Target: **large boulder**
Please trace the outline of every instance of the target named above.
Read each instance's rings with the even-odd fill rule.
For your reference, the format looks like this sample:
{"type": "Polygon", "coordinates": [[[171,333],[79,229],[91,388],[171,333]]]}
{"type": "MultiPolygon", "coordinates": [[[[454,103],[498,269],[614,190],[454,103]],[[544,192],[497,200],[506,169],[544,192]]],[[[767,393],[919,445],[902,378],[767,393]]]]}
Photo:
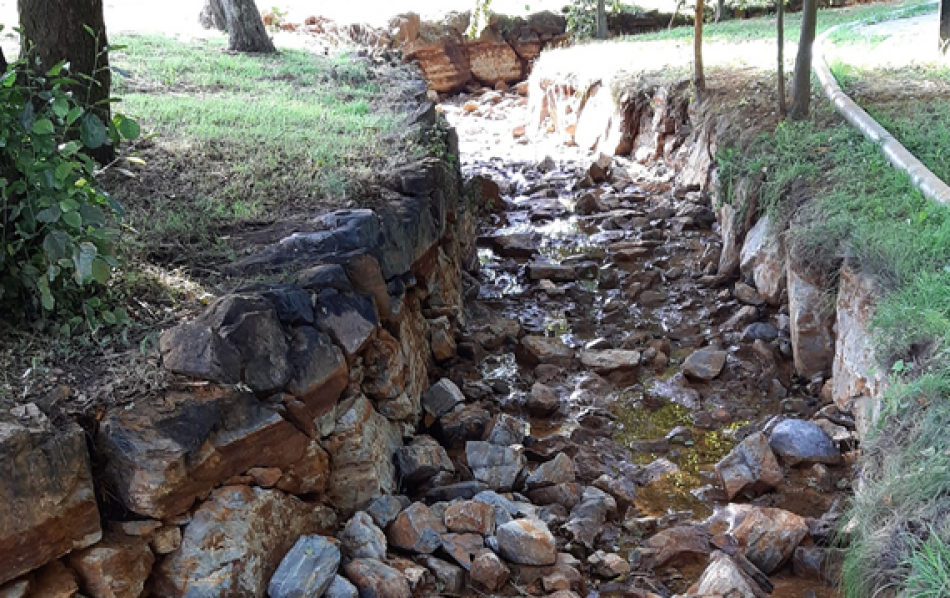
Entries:
{"type": "Polygon", "coordinates": [[[440,547],[442,542],[441,537],[447,530],[442,520],[438,517],[424,504],[420,502],[416,502],[399,514],[387,529],[387,536],[391,545],[401,549],[417,553],[430,554],[440,547]]]}
{"type": "Polygon", "coordinates": [[[716,471],[730,501],[739,494],[750,494],[757,495],[777,487],[783,480],[783,474],[776,458],[769,445],[768,439],[763,433],[758,432],[746,438],[715,466],[716,471]]]}
{"type": "Polygon", "coordinates": [[[319,535],[302,535],[283,558],[268,585],[267,591],[269,598],[298,598],[306,596],[322,596],[333,581],[340,563],[341,554],[337,543],[319,535]]]}
{"type": "Polygon", "coordinates": [[[765,214],[747,233],[740,254],[740,271],[744,279],[754,281],[756,289],[762,298],[771,305],[776,306],[781,304],[787,281],[785,272],[786,260],[784,243],[779,231],[775,231],[769,217],[765,214]]]}
{"type": "Polygon", "coordinates": [[[461,34],[455,31],[440,30],[437,26],[426,24],[420,26],[420,31],[413,40],[401,46],[405,60],[413,60],[417,62],[430,88],[441,93],[456,91],[463,88],[472,78],[470,58],[461,34]]]}
{"type": "Polygon", "coordinates": [[[789,465],[821,463],[830,464],[837,464],[841,459],[840,453],[827,433],[816,424],[809,421],[794,419],[785,419],[777,424],[771,432],[769,442],[771,449],[789,465]]]}
{"type": "Polygon", "coordinates": [[[17,577],[73,550],[89,546],[101,539],[100,518],[93,487],[84,433],[76,424],[70,424],[58,430],[30,403],[23,411],[25,417],[20,421],[0,422],[0,504],[4,505],[0,512],[0,584],[17,577]]]}
{"type": "Polygon", "coordinates": [[[731,504],[714,515],[713,521],[722,521],[728,524],[727,535],[732,536],[741,553],[763,573],[769,576],[791,559],[797,547],[809,535],[809,526],[802,517],[782,509],[735,504],[731,504]]]}
{"type": "Polygon", "coordinates": [[[333,511],[325,507],[308,504],[278,491],[242,486],[225,486],[214,491],[209,499],[198,508],[184,532],[181,547],[166,557],[157,567],[153,576],[156,594],[169,598],[200,595],[207,598],[239,596],[264,597],[267,586],[283,558],[303,534],[329,535],[335,530],[337,522],[333,511]]]}
{"type": "Polygon", "coordinates": [[[104,474],[112,490],[125,507],[138,514],[159,519],[181,514],[197,499],[225,480],[255,467],[287,468],[307,459],[311,439],[249,394],[220,389],[202,389],[191,393],[170,392],[161,400],[137,402],[129,408],[115,409],[107,413],[100,426],[98,445],[106,461],[104,474]]]}
{"type": "Polygon", "coordinates": [[[556,562],[557,556],[556,544],[553,536],[544,523],[536,519],[516,519],[497,528],[496,535],[497,544],[500,555],[507,560],[516,564],[534,566],[547,566],[552,565],[556,562]]]}
{"type": "Polygon", "coordinates": [[[835,353],[835,341],[833,327],[834,312],[828,304],[823,287],[805,269],[789,261],[787,269],[787,281],[792,350],[796,373],[803,378],[810,379],[820,376],[825,376],[831,371],[835,353]]]}
{"type": "Polygon", "coordinates": [[[355,559],[344,567],[346,577],[358,588],[360,598],[410,598],[412,594],[411,588],[405,575],[380,561],[372,559],[355,559]]]}
{"type": "Polygon", "coordinates": [[[467,43],[471,73],[473,77],[481,83],[490,86],[495,86],[498,82],[511,83],[519,81],[524,77],[524,68],[522,60],[509,44],[502,40],[486,40],[467,43]]]}
{"type": "Polygon", "coordinates": [[[69,556],[69,563],[78,575],[82,589],[87,593],[98,598],[139,598],[143,591],[155,559],[146,539],[116,534],[107,534],[102,541],[92,546],[73,553],[69,556]]]}
{"type": "Polygon", "coordinates": [[[391,494],[397,490],[396,473],[392,458],[402,444],[402,436],[397,426],[375,411],[370,401],[362,395],[343,404],[339,407],[335,433],[324,441],[323,445],[329,454],[333,465],[330,475],[328,497],[333,505],[345,514],[350,514],[370,500],[384,494],[391,494]]]}

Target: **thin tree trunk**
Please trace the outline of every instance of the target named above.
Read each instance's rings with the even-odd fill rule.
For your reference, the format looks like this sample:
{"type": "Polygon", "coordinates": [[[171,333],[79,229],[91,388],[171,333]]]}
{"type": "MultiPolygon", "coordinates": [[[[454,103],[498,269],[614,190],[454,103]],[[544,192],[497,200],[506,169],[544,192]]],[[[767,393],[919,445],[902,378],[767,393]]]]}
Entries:
{"type": "Polygon", "coordinates": [[[696,0],[694,31],[694,58],[693,85],[695,90],[697,101],[701,101],[705,90],[705,82],[702,53],[702,37],[704,0],[696,0]]]}
{"type": "Polygon", "coordinates": [[[786,116],[787,110],[785,92],[784,53],[784,0],[776,0],[777,6],[776,12],[777,16],[777,86],[779,113],[783,120],[786,116]]]}
{"type": "Polygon", "coordinates": [[[674,26],[677,17],[680,10],[683,6],[686,0],[677,0],[675,7],[668,26],[668,30],[672,30],[674,26]]]}
{"type": "Polygon", "coordinates": [[[950,0],[940,0],[939,21],[939,50],[945,54],[950,44],[950,0]]]}
{"type": "Polygon", "coordinates": [[[721,21],[725,16],[725,0],[717,0],[716,6],[715,17],[715,22],[717,23],[721,21]]]}
{"type": "Polygon", "coordinates": [[[597,0],[596,17],[596,38],[602,40],[607,39],[608,35],[607,21],[605,4],[605,0],[597,0]]]}
{"type": "Polygon", "coordinates": [[[811,85],[812,48],[816,36],[817,5],[816,0],[804,0],[801,31],[792,84],[792,103],[790,117],[795,120],[803,120],[808,116],[810,104],[811,85]]]}
{"type": "Polygon", "coordinates": [[[253,0],[220,0],[225,15],[229,37],[229,51],[257,53],[275,53],[276,49],[267,34],[260,14],[253,0]]]}
{"type": "MultiPolygon", "coordinates": [[[[18,9],[23,41],[20,54],[30,58],[31,67],[39,60],[38,70],[44,71],[64,60],[69,63],[69,74],[80,82],[73,91],[77,100],[93,108],[96,115],[106,124],[111,118],[110,104],[103,101],[110,97],[111,78],[107,50],[108,42],[104,21],[102,0],[18,0],[18,9]]],[[[109,144],[88,152],[101,163],[107,163],[114,159],[115,149],[109,144]]]]}
{"type": "Polygon", "coordinates": [[[225,14],[220,0],[206,0],[206,1],[199,15],[199,21],[204,29],[213,29],[221,31],[225,31],[227,27],[225,14]]]}

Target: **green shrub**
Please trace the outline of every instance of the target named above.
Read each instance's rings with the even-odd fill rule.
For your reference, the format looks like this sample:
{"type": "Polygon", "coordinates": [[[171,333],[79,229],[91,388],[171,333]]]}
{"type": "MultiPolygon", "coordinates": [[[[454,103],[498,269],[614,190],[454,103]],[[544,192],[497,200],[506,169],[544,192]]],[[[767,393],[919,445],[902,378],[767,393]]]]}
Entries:
{"type": "Polygon", "coordinates": [[[119,262],[117,245],[120,233],[116,220],[123,210],[97,183],[98,165],[84,152],[138,137],[140,131],[138,123],[118,113],[105,124],[91,105],[87,106],[67,90],[81,87],[79,81],[70,77],[65,63],[57,64],[44,73],[37,73],[23,60],[11,64],[0,80],[0,249],[0,303],[8,306],[5,312],[44,313],[59,307],[75,309],[83,290],[91,284],[108,282],[119,262]]]}

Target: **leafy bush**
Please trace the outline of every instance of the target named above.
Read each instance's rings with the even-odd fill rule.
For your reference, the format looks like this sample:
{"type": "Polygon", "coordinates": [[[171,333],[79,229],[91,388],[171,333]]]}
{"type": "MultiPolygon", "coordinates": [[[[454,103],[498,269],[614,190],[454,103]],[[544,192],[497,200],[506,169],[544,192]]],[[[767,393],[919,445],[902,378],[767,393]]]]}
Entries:
{"type": "Polygon", "coordinates": [[[0,80],[0,249],[0,303],[20,306],[26,312],[39,313],[74,304],[83,288],[95,283],[106,284],[119,263],[117,244],[120,234],[116,221],[123,209],[97,183],[98,165],[85,152],[135,138],[141,133],[137,122],[118,114],[105,124],[93,107],[85,105],[68,90],[81,88],[82,83],[69,76],[67,63],[57,64],[44,73],[36,73],[22,60],[10,65],[0,80]]]}

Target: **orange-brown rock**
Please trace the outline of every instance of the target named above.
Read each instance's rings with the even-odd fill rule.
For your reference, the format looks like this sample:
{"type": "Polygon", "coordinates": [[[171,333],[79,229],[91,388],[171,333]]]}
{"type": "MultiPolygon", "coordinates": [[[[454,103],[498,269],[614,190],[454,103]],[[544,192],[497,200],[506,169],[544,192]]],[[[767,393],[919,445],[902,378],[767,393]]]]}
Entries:
{"type": "Polygon", "coordinates": [[[70,569],[60,560],[54,560],[33,573],[33,581],[31,585],[31,596],[46,598],[72,598],[79,590],[75,572],[70,569]]]}
{"type": "Polygon", "coordinates": [[[468,43],[467,48],[472,76],[481,83],[494,87],[498,82],[513,83],[521,80],[524,75],[524,66],[522,60],[515,52],[509,44],[502,40],[490,40],[468,43]]]}
{"type": "Polygon", "coordinates": [[[307,457],[310,439],[250,394],[215,389],[184,393],[170,393],[162,398],[135,403],[132,407],[113,410],[105,418],[100,429],[99,446],[107,461],[105,475],[113,491],[125,507],[138,514],[161,519],[182,513],[216,485],[253,467],[272,467],[287,468],[307,457]]]}
{"type": "Polygon", "coordinates": [[[338,522],[333,511],[325,507],[306,503],[277,491],[245,486],[227,486],[217,489],[196,511],[192,520],[184,531],[181,547],[166,557],[156,568],[154,576],[154,595],[170,598],[201,596],[205,598],[222,598],[236,596],[264,596],[269,581],[283,558],[302,535],[315,534],[328,535],[334,532],[338,522]]]}
{"type": "Polygon", "coordinates": [[[424,29],[415,40],[402,47],[404,57],[408,60],[416,60],[430,88],[441,93],[456,91],[463,88],[471,79],[471,66],[468,53],[461,35],[424,29]]]}
{"type": "Polygon", "coordinates": [[[20,421],[0,422],[0,555],[0,586],[75,549],[83,548],[97,542],[101,537],[99,513],[94,493],[83,431],[74,423],[57,430],[33,404],[19,409],[23,417],[20,421]]]}
{"type": "Polygon", "coordinates": [[[147,540],[120,534],[108,533],[100,542],[93,546],[73,553],[69,557],[69,563],[78,574],[82,591],[96,598],[139,598],[144,590],[145,583],[150,574],[155,559],[149,547],[147,540]]]}

